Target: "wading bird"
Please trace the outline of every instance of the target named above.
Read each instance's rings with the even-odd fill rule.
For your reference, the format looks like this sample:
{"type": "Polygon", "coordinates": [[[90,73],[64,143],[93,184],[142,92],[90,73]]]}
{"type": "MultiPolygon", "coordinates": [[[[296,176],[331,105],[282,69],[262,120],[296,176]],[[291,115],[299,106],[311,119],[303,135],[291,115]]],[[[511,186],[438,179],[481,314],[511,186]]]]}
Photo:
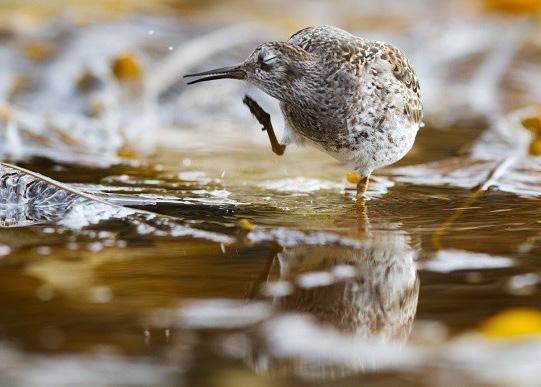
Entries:
{"type": "Polygon", "coordinates": [[[286,122],[284,136],[279,143],[274,133],[269,116],[252,98],[245,97],[244,101],[268,133],[273,151],[279,155],[283,154],[287,145],[293,143],[313,145],[353,168],[361,177],[357,185],[357,198],[362,200],[372,171],[400,160],[411,149],[422,120],[422,105],[418,81],[413,69],[402,52],[389,44],[360,38],[338,28],[329,26],[308,27],[297,32],[286,42],[268,42],[261,45],[243,62],[237,65],[188,75],[185,77],[200,77],[188,84],[226,78],[246,80],[278,100],[286,122]]]}

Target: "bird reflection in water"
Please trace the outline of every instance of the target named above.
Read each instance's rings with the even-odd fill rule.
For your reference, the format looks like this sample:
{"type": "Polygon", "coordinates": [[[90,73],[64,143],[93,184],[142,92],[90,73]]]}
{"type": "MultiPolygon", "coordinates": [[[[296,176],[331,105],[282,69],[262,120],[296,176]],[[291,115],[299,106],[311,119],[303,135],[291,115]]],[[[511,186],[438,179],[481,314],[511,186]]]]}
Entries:
{"type": "Polygon", "coordinates": [[[273,296],[273,304],[280,310],[275,320],[262,325],[248,363],[259,372],[277,375],[289,375],[294,374],[315,377],[339,377],[358,370],[378,367],[378,356],[370,354],[373,345],[380,349],[386,345],[391,352],[400,348],[408,339],[417,308],[420,284],[415,264],[416,252],[411,246],[409,235],[399,231],[370,231],[359,248],[336,246],[305,246],[286,249],[278,254],[279,270],[279,279],[269,280],[262,288],[272,290],[275,284],[292,284],[288,293],[273,296]]]}

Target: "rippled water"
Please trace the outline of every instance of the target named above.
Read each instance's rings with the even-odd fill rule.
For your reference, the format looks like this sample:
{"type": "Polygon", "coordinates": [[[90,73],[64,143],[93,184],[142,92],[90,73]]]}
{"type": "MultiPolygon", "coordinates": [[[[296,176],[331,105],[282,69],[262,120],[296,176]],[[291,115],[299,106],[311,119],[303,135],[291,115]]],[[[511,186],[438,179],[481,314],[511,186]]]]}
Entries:
{"type": "MultiPolygon", "coordinates": [[[[362,382],[385,383],[397,379],[416,386],[420,375],[428,375],[438,380],[497,382],[488,371],[505,358],[511,349],[491,349],[492,343],[476,336],[466,339],[488,317],[509,307],[539,308],[539,201],[490,190],[472,202],[472,190],[393,183],[384,176],[375,177],[366,207],[355,206],[341,166],[314,150],[298,149],[279,160],[264,147],[237,148],[234,160],[227,146],[217,151],[189,151],[169,146],[145,167],[84,168],[40,162],[25,163],[26,167],[107,200],[169,216],[166,232],[156,232],[156,220],[111,215],[110,219],[80,229],[61,222],[0,229],[3,312],[0,319],[4,379],[26,385],[55,385],[56,366],[70,382],[88,384],[97,374],[112,385],[147,385],[227,383],[265,384],[268,377],[286,385],[301,385],[314,378],[341,385],[362,382]],[[175,234],[170,221],[181,227],[197,228],[210,234],[175,234]],[[241,219],[249,219],[255,228],[250,233],[236,226],[241,219]]],[[[413,156],[423,152],[423,143],[439,144],[438,132],[425,132],[413,156]]],[[[515,365],[511,360],[500,372],[515,381],[515,365]]],[[[539,348],[534,346],[527,358],[535,365],[539,348]]]]}

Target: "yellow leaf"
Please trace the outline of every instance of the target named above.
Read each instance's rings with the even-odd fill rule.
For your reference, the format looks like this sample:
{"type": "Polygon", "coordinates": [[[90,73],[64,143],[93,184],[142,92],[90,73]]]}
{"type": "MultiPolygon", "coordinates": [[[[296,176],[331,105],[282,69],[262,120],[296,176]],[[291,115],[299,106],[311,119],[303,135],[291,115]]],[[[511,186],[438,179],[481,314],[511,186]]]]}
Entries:
{"type": "Polygon", "coordinates": [[[537,335],[541,335],[541,311],[535,309],[521,308],[512,308],[504,311],[486,320],[480,325],[479,330],[485,336],[492,339],[519,338],[526,336],[537,335]]]}
{"type": "Polygon", "coordinates": [[[541,11],[541,0],[484,0],[483,2],[485,6],[488,10],[491,10],[509,14],[518,14],[535,13],[541,11]]]}
{"type": "Polygon", "coordinates": [[[347,181],[350,183],[354,184],[358,184],[361,178],[359,174],[355,172],[349,172],[346,176],[347,181]]]}
{"type": "Polygon", "coordinates": [[[529,117],[522,120],[523,127],[532,132],[533,136],[529,148],[529,154],[535,156],[541,156],[541,108],[539,108],[537,116],[529,117]]]}
{"type": "Polygon", "coordinates": [[[118,80],[123,81],[134,80],[139,78],[141,73],[141,69],[139,64],[134,56],[130,54],[122,54],[115,58],[112,64],[112,70],[115,76],[118,80]]]}
{"type": "Polygon", "coordinates": [[[238,224],[240,228],[246,231],[252,231],[254,228],[254,226],[249,220],[245,219],[241,219],[238,224]]]}

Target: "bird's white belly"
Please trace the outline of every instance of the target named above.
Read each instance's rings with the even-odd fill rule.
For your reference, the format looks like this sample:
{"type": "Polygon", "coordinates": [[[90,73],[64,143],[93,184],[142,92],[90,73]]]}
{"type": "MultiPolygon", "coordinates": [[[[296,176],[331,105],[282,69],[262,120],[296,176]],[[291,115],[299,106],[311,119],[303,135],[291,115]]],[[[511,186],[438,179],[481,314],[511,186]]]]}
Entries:
{"type": "Polygon", "coordinates": [[[359,142],[355,142],[353,136],[346,138],[351,146],[338,149],[331,149],[309,139],[301,135],[293,129],[289,128],[287,136],[289,142],[293,142],[299,144],[308,144],[317,148],[327,153],[334,158],[349,166],[363,176],[367,176],[376,169],[395,163],[404,157],[413,146],[417,132],[419,128],[418,124],[412,124],[394,129],[389,129],[379,132],[370,128],[366,129],[369,133],[369,137],[359,142]]]}

